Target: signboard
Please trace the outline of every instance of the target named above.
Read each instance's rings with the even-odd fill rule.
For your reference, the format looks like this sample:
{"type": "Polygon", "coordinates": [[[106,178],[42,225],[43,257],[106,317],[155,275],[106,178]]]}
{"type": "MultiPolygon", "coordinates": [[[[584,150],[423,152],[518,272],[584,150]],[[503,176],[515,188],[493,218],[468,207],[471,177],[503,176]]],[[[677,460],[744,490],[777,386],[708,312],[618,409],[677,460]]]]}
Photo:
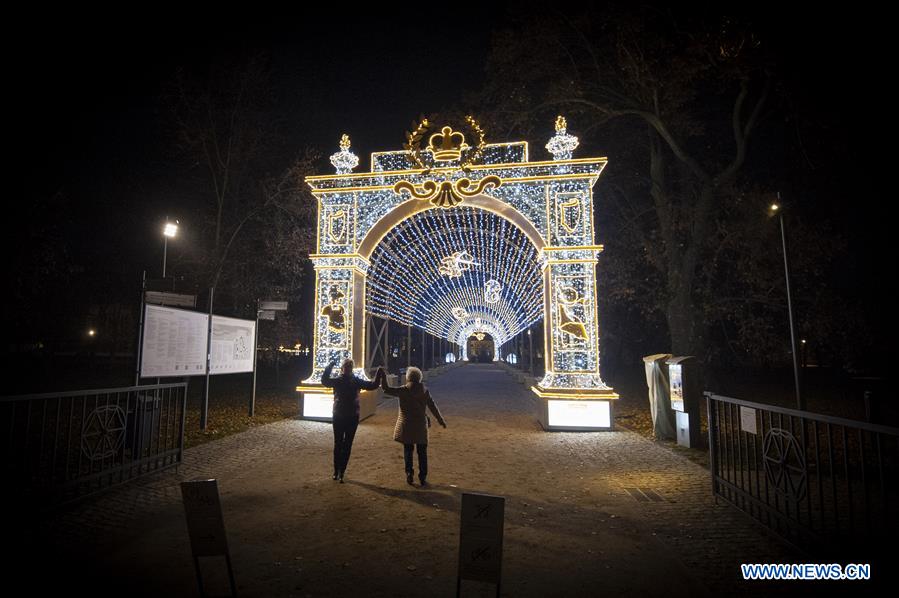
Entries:
{"type": "Polygon", "coordinates": [[[254,371],[255,321],[223,317],[213,315],[210,349],[210,375],[250,372],[254,371]]]}
{"type": "Polygon", "coordinates": [[[682,366],[678,364],[669,364],[670,396],[671,408],[676,411],[683,412],[684,410],[683,382],[682,373],[682,366]]]}
{"type": "Polygon", "coordinates": [[[461,513],[459,567],[458,578],[499,584],[501,579],[504,515],[504,498],[490,495],[463,493],[461,513]]]}
{"type": "Polygon", "coordinates": [[[140,376],[145,377],[183,376],[206,375],[206,349],[208,321],[208,315],[185,310],[148,304],[145,307],[144,326],[141,349],[140,376]]]}
{"type": "Polygon", "coordinates": [[[260,310],[256,313],[259,320],[275,320],[275,315],[276,315],[274,311],[260,310]]]}
{"type": "Polygon", "coordinates": [[[259,304],[259,310],[278,311],[284,311],[288,309],[288,301],[261,301],[259,304]]]}
{"type": "Polygon", "coordinates": [[[166,305],[188,307],[196,307],[196,295],[192,295],[154,291],[146,291],[145,295],[145,299],[147,303],[162,305],[166,305]]]}
{"type": "Polygon", "coordinates": [[[740,427],[743,432],[745,432],[758,435],[757,428],[756,409],[750,408],[744,406],[740,406],[740,427]]]}
{"type": "Polygon", "coordinates": [[[228,549],[223,518],[216,479],[181,482],[181,491],[192,550],[194,557],[228,555],[228,549]]]}

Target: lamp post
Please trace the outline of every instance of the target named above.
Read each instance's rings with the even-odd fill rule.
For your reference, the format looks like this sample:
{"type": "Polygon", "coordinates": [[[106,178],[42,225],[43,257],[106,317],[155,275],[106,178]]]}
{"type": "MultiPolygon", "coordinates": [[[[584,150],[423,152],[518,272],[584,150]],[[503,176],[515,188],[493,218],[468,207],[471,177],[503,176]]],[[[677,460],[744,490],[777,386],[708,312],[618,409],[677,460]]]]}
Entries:
{"type": "Polygon", "coordinates": [[[166,274],[167,248],[167,243],[169,238],[173,238],[177,235],[178,227],[178,220],[173,223],[167,221],[163,229],[164,245],[164,249],[162,271],[162,278],[165,278],[166,274]]]}
{"type": "Polygon", "coordinates": [[[780,225],[784,263],[787,297],[793,364],[795,389],[797,409],[804,410],[805,406],[801,396],[800,381],[799,358],[799,354],[795,329],[794,314],[792,303],[791,281],[789,271],[789,264],[786,239],[785,228],[780,200],[780,194],[778,191],[777,196],[778,201],[771,204],[769,211],[769,215],[778,217],[780,225]]]}

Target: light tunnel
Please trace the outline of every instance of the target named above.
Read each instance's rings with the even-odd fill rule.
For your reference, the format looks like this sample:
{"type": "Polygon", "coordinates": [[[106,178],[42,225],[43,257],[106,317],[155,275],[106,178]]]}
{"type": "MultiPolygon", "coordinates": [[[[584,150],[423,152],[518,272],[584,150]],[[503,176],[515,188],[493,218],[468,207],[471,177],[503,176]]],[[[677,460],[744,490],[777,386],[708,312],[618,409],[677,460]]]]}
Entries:
{"type": "Polygon", "coordinates": [[[539,265],[537,249],[521,229],[504,218],[484,209],[463,206],[452,210],[433,209],[417,213],[404,220],[383,237],[371,256],[366,289],[366,309],[373,315],[420,328],[439,338],[444,338],[465,348],[468,337],[478,332],[490,333],[498,347],[543,317],[543,280],[539,265]]]}

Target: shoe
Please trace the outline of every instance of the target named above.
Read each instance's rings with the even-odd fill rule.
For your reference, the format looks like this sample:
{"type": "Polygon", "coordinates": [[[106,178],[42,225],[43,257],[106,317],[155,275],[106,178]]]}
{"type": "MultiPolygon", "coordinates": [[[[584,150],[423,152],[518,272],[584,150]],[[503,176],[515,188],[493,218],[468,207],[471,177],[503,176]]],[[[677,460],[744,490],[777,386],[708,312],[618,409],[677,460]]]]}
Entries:
{"type": "Polygon", "coordinates": [[[413,473],[409,472],[411,473],[407,473],[406,480],[408,485],[414,485],[414,477],[413,473]]]}
{"type": "Polygon", "coordinates": [[[428,483],[425,478],[420,478],[420,483],[421,487],[424,487],[428,486],[428,483]]]}
{"type": "Polygon", "coordinates": [[[338,479],[339,483],[343,484],[344,482],[344,472],[339,472],[338,479]]]}
{"type": "Polygon", "coordinates": [[[338,472],[336,471],[335,471],[332,478],[334,480],[338,480],[339,476],[338,472]]]}

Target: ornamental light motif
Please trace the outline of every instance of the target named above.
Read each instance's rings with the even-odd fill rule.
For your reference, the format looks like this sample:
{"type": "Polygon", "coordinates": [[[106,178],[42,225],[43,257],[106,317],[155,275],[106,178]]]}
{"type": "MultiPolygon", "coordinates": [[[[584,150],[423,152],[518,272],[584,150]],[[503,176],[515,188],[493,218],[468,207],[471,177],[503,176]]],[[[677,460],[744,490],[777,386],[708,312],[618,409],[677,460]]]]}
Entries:
{"type": "Polygon", "coordinates": [[[559,115],[556,120],[555,125],[556,135],[551,138],[545,147],[552,155],[554,160],[568,160],[572,158],[573,152],[579,145],[579,141],[577,137],[567,133],[567,121],[564,116],[559,115]]]}
{"type": "Polygon", "coordinates": [[[470,315],[468,311],[461,307],[454,307],[451,311],[451,315],[458,320],[464,320],[468,319],[470,315]]]}
{"type": "Polygon", "coordinates": [[[498,302],[500,300],[503,287],[498,281],[491,279],[486,282],[485,285],[484,298],[486,303],[490,304],[498,302]]]}
{"type": "Polygon", "coordinates": [[[359,163],[359,158],[349,150],[351,143],[349,136],[347,134],[343,134],[339,143],[340,151],[330,156],[330,162],[335,167],[337,174],[349,174],[359,163]]]}
{"type": "Polygon", "coordinates": [[[474,266],[480,265],[474,259],[467,251],[457,251],[451,255],[441,259],[441,265],[438,271],[443,275],[451,277],[461,277],[463,272],[470,270],[474,266]]]}

